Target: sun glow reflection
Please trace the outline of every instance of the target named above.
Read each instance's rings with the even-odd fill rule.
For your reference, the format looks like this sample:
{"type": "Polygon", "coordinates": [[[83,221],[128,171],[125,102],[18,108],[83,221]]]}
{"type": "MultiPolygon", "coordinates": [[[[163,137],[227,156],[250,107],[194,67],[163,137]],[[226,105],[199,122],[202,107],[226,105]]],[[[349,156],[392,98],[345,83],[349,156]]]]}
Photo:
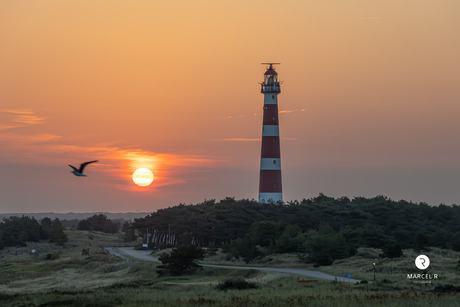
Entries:
{"type": "Polygon", "coordinates": [[[148,186],[152,183],[154,179],[154,175],[153,174],[149,169],[145,168],[139,168],[133,173],[132,177],[133,181],[136,185],[144,187],[144,186],[148,186]]]}

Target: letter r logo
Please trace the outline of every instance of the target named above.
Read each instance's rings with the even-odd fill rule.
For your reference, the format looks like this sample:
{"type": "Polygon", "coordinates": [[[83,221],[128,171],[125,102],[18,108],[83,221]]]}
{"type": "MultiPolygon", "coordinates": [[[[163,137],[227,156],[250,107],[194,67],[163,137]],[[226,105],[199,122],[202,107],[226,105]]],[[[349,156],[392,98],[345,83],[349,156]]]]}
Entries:
{"type": "Polygon", "coordinates": [[[423,270],[427,269],[429,267],[430,263],[430,259],[425,255],[419,255],[415,260],[415,264],[418,269],[423,270]]]}

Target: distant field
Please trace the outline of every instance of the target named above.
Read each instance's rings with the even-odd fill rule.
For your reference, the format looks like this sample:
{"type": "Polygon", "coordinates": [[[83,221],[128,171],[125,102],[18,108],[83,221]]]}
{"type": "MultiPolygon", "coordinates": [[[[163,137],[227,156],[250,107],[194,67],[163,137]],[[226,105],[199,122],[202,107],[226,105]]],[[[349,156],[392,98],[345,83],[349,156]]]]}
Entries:
{"type": "MultiPolygon", "coordinates": [[[[218,306],[406,306],[457,306],[460,296],[458,292],[433,292],[435,285],[417,285],[405,280],[404,263],[415,256],[409,251],[405,251],[405,256],[395,261],[382,261],[378,263],[377,283],[353,285],[323,281],[316,284],[299,284],[295,276],[277,274],[248,270],[233,270],[206,268],[193,275],[156,278],[154,263],[143,261],[124,261],[107,253],[104,246],[119,246],[124,243],[118,236],[84,231],[68,231],[69,242],[63,247],[47,243],[34,243],[25,248],[11,248],[0,251],[0,306],[218,306]],[[225,280],[239,278],[256,283],[258,289],[221,291],[216,288],[217,284],[225,280]],[[29,254],[30,249],[37,249],[38,255],[29,254]],[[55,260],[46,260],[47,255],[54,255],[55,260]],[[89,255],[82,255],[83,249],[89,250],[89,255]]],[[[373,272],[369,271],[369,263],[378,251],[370,249],[360,249],[357,256],[342,260],[329,267],[313,268],[333,274],[339,272],[352,272],[353,278],[373,279],[373,272]]],[[[459,284],[456,263],[460,254],[441,250],[434,250],[436,259],[433,269],[446,276],[439,284],[459,284]]],[[[260,260],[260,266],[285,266],[312,268],[297,261],[295,255],[278,255],[260,260]]],[[[223,256],[219,254],[208,259],[215,263],[224,261],[224,264],[243,264],[245,263],[226,262],[223,256]]]]}

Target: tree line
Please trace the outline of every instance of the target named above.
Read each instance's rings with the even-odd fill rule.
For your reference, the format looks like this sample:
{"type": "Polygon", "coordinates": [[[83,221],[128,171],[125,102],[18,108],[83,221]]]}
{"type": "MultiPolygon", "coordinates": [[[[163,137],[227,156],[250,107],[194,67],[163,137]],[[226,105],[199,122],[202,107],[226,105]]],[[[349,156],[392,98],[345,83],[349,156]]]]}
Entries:
{"type": "Polygon", "coordinates": [[[64,228],[58,218],[52,220],[49,218],[45,218],[38,222],[35,218],[26,216],[21,217],[15,217],[5,218],[0,224],[0,248],[15,246],[26,246],[26,242],[37,242],[41,240],[48,240],[52,243],[63,244],[68,240],[67,236],[64,232],[64,228]]]}
{"type": "Polygon", "coordinates": [[[377,196],[372,198],[358,197],[351,199],[346,197],[334,198],[321,194],[314,198],[280,204],[261,204],[253,200],[226,198],[220,201],[208,200],[196,205],[181,205],[159,210],[144,218],[135,219],[132,226],[140,234],[148,235],[147,241],[154,246],[168,245],[175,246],[191,243],[200,246],[221,246],[230,256],[239,257],[249,260],[264,254],[286,252],[298,252],[307,255],[307,260],[326,264],[336,259],[352,255],[358,247],[372,247],[384,249],[389,255],[397,254],[398,248],[412,248],[420,250],[429,246],[433,246],[460,251],[460,236],[456,235],[460,232],[460,207],[456,205],[448,206],[444,205],[430,206],[425,203],[413,203],[402,200],[396,201],[383,196],[377,196]]]}

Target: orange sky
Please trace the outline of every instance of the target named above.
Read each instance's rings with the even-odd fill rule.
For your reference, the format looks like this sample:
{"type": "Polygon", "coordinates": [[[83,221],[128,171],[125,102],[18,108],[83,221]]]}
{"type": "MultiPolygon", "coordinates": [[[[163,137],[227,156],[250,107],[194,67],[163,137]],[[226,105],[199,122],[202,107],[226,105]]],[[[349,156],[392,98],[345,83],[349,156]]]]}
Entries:
{"type": "Polygon", "coordinates": [[[8,0],[0,2],[0,212],[21,212],[148,211],[181,203],[195,203],[206,199],[227,197],[257,198],[263,96],[259,87],[265,68],[259,63],[270,61],[281,62],[278,71],[283,84],[279,98],[284,197],[288,200],[314,197],[321,192],[333,196],[371,196],[382,194],[393,198],[433,203],[460,203],[460,191],[458,187],[460,146],[458,141],[460,104],[460,38],[457,32],[460,27],[460,2],[453,0],[372,1],[362,0],[340,1],[153,1],[149,0],[63,1],[33,1],[8,0]],[[152,167],[156,181],[148,188],[135,187],[130,178],[136,167],[152,167]],[[88,178],[78,178],[72,175],[68,165],[98,158],[100,163],[88,166],[88,178]]]}

